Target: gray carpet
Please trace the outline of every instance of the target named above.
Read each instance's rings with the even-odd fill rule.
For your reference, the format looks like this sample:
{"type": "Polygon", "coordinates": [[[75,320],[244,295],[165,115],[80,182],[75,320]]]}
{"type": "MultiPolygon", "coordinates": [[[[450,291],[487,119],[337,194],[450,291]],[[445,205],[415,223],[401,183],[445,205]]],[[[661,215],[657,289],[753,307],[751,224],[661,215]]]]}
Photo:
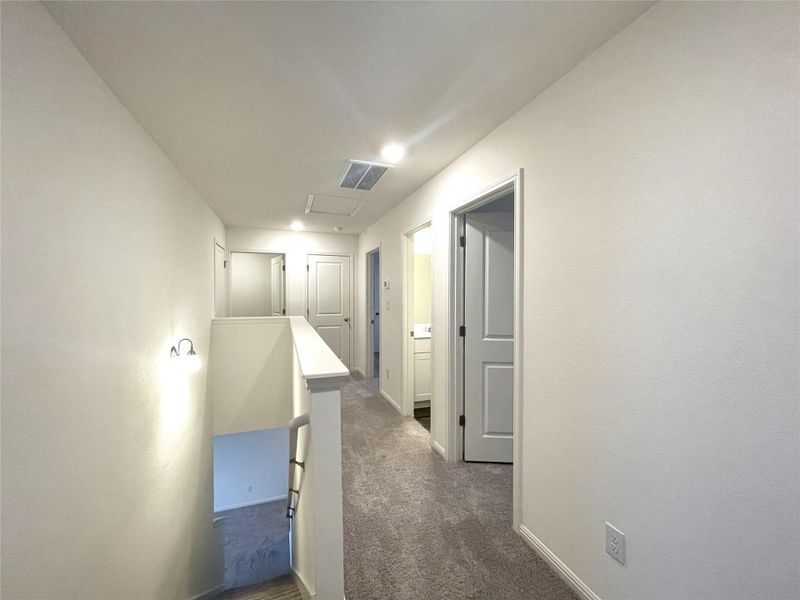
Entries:
{"type": "Polygon", "coordinates": [[[429,433],[413,418],[403,418],[379,396],[375,380],[350,381],[342,390],[342,421],[345,565],[345,584],[347,600],[460,600],[471,599],[534,600],[575,600],[576,596],[513,531],[511,507],[512,482],[511,465],[465,463],[447,464],[429,448],[429,433]]]}
{"type": "Polygon", "coordinates": [[[289,528],[286,516],[286,500],[280,500],[216,513],[214,517],[225,517],[224,527],[224,558],[225,566],[224,581],[225,589],[230,589],[253,585],[274,579],[289,572],[289,528]]]}

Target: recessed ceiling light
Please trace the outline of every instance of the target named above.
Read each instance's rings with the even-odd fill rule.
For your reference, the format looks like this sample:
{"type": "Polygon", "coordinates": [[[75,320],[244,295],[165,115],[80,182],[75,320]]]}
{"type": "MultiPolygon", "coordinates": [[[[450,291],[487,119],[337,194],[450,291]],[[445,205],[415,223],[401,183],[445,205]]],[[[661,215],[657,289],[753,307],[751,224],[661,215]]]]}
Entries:
{"type": "Polygon", "coordinates": [[[291,229],[295,231],[301,231],[305,228],[302,222],[296,220],[291,223],[291,229]]]}
{"type": "Polygon", "coordinates": [[[384,146],[381,151],[382,158],[394,164],[395,164],[401,161],[405,155],[406,150],[401,144],[391,143],[384,146]]]}

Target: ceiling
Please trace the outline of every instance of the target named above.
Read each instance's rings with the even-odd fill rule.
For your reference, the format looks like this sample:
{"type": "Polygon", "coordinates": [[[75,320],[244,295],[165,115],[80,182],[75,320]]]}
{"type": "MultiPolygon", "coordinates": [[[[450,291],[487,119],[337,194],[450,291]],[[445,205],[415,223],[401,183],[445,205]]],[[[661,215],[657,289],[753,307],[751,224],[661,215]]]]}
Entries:
{"type": "Polygon", "coordinates": [[[375,221],[651,6],[647,2],[47,2],[48,9],[97,72],[226,224],[287,229],[295,218],[304,221],[308,230],[358,232],[375,221]],[[389,140],[408,145],[408,155],[369,192],[336,187],[348,159],[381,160],[379,150],[389,140]],[[356,199],[364,204],[352,217],[304,213],[310,194],[356,199]]]}

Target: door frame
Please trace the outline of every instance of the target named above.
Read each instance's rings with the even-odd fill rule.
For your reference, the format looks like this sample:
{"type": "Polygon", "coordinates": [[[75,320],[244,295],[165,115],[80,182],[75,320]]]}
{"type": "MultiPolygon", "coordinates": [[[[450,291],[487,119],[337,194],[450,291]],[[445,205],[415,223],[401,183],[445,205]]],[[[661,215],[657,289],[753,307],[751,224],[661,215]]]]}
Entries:
{"type": "Polygon", "coordinates": [[[513,527],[518,533],[521,522],[522,498],[521,476],[522,464],[522,420],[524,404],[523,386],[524,376],[522,367],[524,358],[523,335],[523,260],[524,237],[523,214],[523,170],[519,169],[513,173],[495,182],[467,199],[459,206],[451,210],[449,215],[450,279],[449,291],[448,342],[450,350],[449,381],[454,383],[449,388],[449,411],[452,416],[447,425],[449,447],[455,460],[464,461],[464,443],[463,429],[459,424],[460,417],[464,414],[464,344],[458,329],[464,322],[464,253],[459,243],[460,236],[464,234],[464,220],[465,214],[504,195],[513,190],[514,194],[514,298],[513,403],[513,527]]]}
{"type": "MultiPolygon", "coordinates": [[[[401,236],[402,262],[402,305],[401,310],[402,334],[401,372],[402,376],[400,413],[405,416],[413,416],[414,408],[414,346],[411,342],[410,330],[413,325],[413,252],[414,248],[413,235],[418,231],[427,227],[432,227],[432,217],[402,232],[401,236]]],[[[431,345],[431,381],[434,381],[434,370],[433,339],[431,345]]],[[[433,421],[434,402],[431,400],[431,421],[433,421]]]]}
{"type": "MultiPolygon", "coordinates": [[[[275,250],[259,248],[254,248],[243,246],[235,246],[228,249],[228,256],[233,252],[246,253],[269,254],[278,254],[284,256],[284,266],[287,266],[288,250],[275,250]]],[[[284,273],[284,307],[288,306],[289,293],[288,278],[288,268],[284,273]]],[[[230,309],[230,277],[228,277],[228,308],[230,309]]],[[[290,314],[287,309],[287,317],[290,314]]],[[[230,315],[230,310],[228,312],[230,315]]]]}
{"type": "MultiPolygon", "coordinates": [[[[373,300],[372,288],[374,284],[375,273],[373,269],[371,257],[377,252],[379,267],[381,264],[381,243],[378,246],[366,252],[365,257],[366,291],[365,313],[366,351],[365,378],[378,378],[379,385],[381,387],[380,366],[377,373],[373,373],[374,359],[374,351],[373,342],[374,336],[372,319],[376,311],[373,300]]],[[[380,311],[382,303],[382,289],[381,282],[378,280],[378,294],[379,298],[377,307],[380,311]]],[[[378,326],[379,332],[379,340],[382,344],[381,326],[382,320],[379,320],[378,326]]],[[[377,351],[380,353],[380,346],[377,351]]]]}
{"type": "Polygon", "coordinates": [[[287,254],[285,251],[275,252],[263,250],[239,249],[227,249],[227,259],[229,268],[226,272],[227,284],[227,314],[230,315],[232,302],[231,300],[232,282],[232,254],[237,253],[246,254],[282,255],[284,260],[283,283],[283,295],[284,309],[287,304],[287,283],[286,258],[287,254]]]}
{"type": "Polygon", "coordinates": [[[348,257],[350,268],[349,299],[349,311],[350,315],[349,326],[349,347],[348,360],[350,372],[354,371],[355,367],[353,359],[354,355],[355,325],[354,311],[356,267],[354,253],[340,252],[318,252],[315,251],[306,253],[305,301],[305,317],[308,322],[310,311],[309,281],[310,273],[310,269],[309,256],[313,255],[318,256],[329,256],[348,257]]]}
{"type": "Polygon", "coordinates": [[[216,258],[217,246],[223,250],[223,259],[224,263],[223,270],[225,275],[223,285],[225,293],[225,303],[224,318],[229,317],[230,313],[230,280],[228,267],[230,260],[230,250],[226,247],[225,243],[216,236],[214,236],[213,241],[212,263],[213,281],[212,318],[220,318],[215,316],[217,311],[216,300],[217,283],[216,278],[216,258]]]}

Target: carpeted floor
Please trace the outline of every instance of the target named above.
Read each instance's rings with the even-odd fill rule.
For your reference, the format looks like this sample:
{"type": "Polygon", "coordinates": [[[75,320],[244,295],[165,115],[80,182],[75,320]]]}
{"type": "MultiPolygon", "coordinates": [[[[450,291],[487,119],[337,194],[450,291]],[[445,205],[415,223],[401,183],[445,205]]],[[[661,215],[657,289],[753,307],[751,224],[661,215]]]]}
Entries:
{"type": "Polygon", "coordinates": [[[511,497],[511,465],[465,463],[447,464],[429,448],[429,434],[414,418],[403,418],[379,396],[376,380],[350,381],[342,390],[342,425],[345,561],[345,584],[347,600],[539,600],[575,600],[573,593],[512,530],[511,497]]]}
{"type": "Polygon", "coordinates": [[[215,513],[215,517],[224,517],[224,556],[225,568],[224,579],[225,589],[232,589],[267,581],[289,573],[290,564],[289,549],[289,525],[285,515],[286,511],[286,500],[279,500],[215,513]]]}

